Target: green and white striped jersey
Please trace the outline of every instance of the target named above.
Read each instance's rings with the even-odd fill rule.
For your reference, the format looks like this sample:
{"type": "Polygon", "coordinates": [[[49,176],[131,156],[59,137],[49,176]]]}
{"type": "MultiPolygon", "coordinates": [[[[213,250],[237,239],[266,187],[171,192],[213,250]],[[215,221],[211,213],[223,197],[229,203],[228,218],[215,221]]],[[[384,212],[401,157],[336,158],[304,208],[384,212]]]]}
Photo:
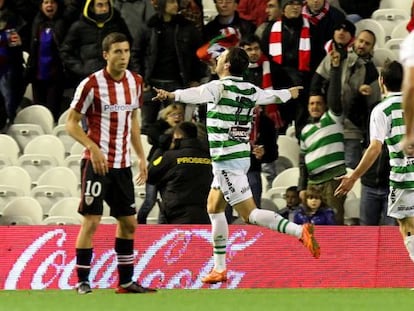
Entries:
{"type": "Polygon", "coordinates": [[[370,139],[379,141],[387,144],[389,150],[391,171],[390,174],[390,186],[397,189],[414,189],[414,158],[408,158],[405,156],[401,147],[401,141],[405,133],[405,128],[403,116],[402,101],[402,92],[392,92],[385,99],[374,108],[371,114],[370,131],[370,139]]]}
{"type": "Polygon", "coordinates": [[[305,163],[310,176],[322,173],[329,169],[345,164],[344,142],[343,129],[343,116],[336,116],[330,111],[328,111],[323,114],[318,122],[307,124],[302,130],[300,140],[300,145],[301,151],[305,156],[305,163]]]}
{"type": "Polygon", "coordinates": [[[291,96],[289,90],[263,90],[248,82],[243,81],[240,77],[231,76],[218,80],[211,81],[198,87],[182,90],[175,91],[175,100],[181,102],[189,104],[196,104],[207,103],[207,128],[210,152],[213,162],[218,163],[234,163],[229,166],[239,167],[237,161],[248,161],[248,166],[250,163],[250,148],[249,139],[253,115],[253,110],[256,105],[264,105],[284,102],[290,99],[291,96]]]}

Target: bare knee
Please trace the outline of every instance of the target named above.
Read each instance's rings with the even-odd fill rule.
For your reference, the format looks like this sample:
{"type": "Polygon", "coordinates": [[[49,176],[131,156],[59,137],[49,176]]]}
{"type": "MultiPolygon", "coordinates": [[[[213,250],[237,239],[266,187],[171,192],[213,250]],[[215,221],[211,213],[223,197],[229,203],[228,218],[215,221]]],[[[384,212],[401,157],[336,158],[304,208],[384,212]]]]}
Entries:
{"type": "Polygon", "coordinates": [[[117,236],[123,238],[131,239],[134,235],[136,230],[137,224],[134,216],[128,216],[126,217],[121,217],[118,219],[117,236]]]}

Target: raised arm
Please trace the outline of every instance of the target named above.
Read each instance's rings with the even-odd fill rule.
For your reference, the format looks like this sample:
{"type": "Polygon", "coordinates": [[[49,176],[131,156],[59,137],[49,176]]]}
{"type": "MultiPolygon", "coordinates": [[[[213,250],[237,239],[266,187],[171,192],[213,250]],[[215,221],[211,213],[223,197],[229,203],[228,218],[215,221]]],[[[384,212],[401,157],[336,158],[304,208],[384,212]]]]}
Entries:
{"type": "Polygon", "coordinates": [[[328,88],[327,97],[327,101],[328,107],[334,114],[338,116],[342,114],[343,110],[341,100],[341,74],[342,70],[340,53],[334,49],[330,53],[331,64],[330,77],[330,82],[328,88]]]}

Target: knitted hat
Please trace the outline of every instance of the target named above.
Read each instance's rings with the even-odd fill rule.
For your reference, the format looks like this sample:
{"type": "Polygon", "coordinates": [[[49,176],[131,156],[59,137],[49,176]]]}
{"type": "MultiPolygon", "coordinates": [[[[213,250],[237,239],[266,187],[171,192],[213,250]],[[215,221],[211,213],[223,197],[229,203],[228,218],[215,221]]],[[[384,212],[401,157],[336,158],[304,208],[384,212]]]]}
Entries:
{"type": "Polygon", "coordinates": [[[301,4],[304,2],[301,0],[279,0],[280,4],[280,8],[283,9],[286,5],[294,3],[297,3],[301,4]]]}
{"type": "Polygon", "coordinates": [[[350,21],[346,19],[340,22],[335,25],[334,30],[337,30],[342,29],[349,32],[350,33],[352,37],[354,37],[356,32],[356,28],[354,24],[350,21]]]}

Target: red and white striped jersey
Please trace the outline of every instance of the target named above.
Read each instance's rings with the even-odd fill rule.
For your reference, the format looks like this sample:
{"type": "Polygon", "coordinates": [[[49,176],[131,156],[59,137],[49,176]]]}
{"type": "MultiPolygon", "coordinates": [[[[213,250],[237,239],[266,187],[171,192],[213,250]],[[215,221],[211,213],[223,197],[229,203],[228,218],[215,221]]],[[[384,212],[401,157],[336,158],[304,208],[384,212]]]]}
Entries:
{"type": "MultiPolygon", "coordinates": [[[[96,143],[106,157],[110,168],[122,168],[130,166],[131,158],[130,154],[131,142],[131,112],[142,105],[142,86],[143,80],[141,76],[128,70],[122,79],[118,81],[114,80],[105,69],[103,69],[92,74],[81,82],[77,88],[70,106],[78,112],[85,115],[88,128],[87,136],[96,143]]],[[[85,150],[82,158],[89,159],[90,157],[89,150],[85,150]]]]}

